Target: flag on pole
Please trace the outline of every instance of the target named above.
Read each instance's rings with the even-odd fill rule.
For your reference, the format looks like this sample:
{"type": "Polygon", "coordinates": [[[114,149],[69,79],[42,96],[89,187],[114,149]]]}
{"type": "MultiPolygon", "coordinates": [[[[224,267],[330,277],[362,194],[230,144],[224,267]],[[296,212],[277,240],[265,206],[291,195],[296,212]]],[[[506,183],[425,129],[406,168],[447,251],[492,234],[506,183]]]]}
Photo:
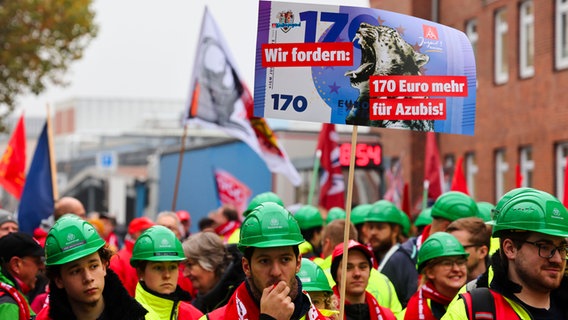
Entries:
{"type": "Polygon", "coordinates": [[[515,187],[518,188],[522,187],[522,185],[523,177],[520,169],[520,165],[518,164],[516,165],[515,176],[515,187]]]}
{"type": "Polygon", "coordinates": [[[402,199],[402,203],[400,208],[410,219],[412,216],[410,201],[409,186],[409,184],[408,183],[404,183],[402,199]]]}
{"type": "Polygon", "coordinates": [[[253,114],[254,102],[249,90],[242,79],[237,69],[235,61],[222,34],[215,21],[206,7],[203,17],[200,36],[191,81],[192,85],[190,94],[189,105],[186,111],[185,119],[186,123],[192,121],[206,127],[222,130],[226,133],[243,141],[257,153],[265,162],[270,171],[285,175],[293,185],[297,186],[301,184],[302,178],[292,163],[271,129],[263,118],[255,118],[253,114]]]}
{"type": "Polygon", "coordinates": [[[565,166],[564,170],[565,170],[564,178],[563,203],[565,207],[568,207],[568,157],[566,157],[565,162],[565,166]]]}
{"type": "Polygon", "coordinates": [[[450,190],[455,191],[459,191],[469,195],[469,193],[465,176],[463,170],[463,157],[459,157],[458,159],[455,167],[450,190]]]}
{"type": "Polygon", "coordinates": [[[33,158],[31,163],[23,190],[18,210],[18,221],[20,230],[30,234],[39,226],[42,220],[47,218],[53,214],[54,206],[54,192],[52,182],[52,176],[50,160],[50,152],[46,122],[39,137],[33,158]]]}
{"type": "Polygon", "coordinates": [[[8,145],[0,161],[0,185],[8,192],[13,195],[16,199],[20,199],[24,187],[25,179],[26,153],[26,139],[24,121],[24,115],[22,114],[16,126],[8,143],[8,145]]]}
{"type": "Polygon", "coordinates": [[[442,172],[440,158],[436,140],[436,136],[434,132],[427,132],[426,135],[425,168],[425,173],[424,180],[428,181],[428,198],[434,201],[442,194],[442,172]]]}
{"type": "Polygon", "coordinates": [[[248,186],[226,171],[219,169],[215,169],[214,172],[220,205],[233,205],[237,208],[239,213],[244,212],[249,202],[249,199],[252,193],[248,186]]]}
{"type": "Polygon", "coordinates": [[[345,185],[344,179],[339,159],[340,153],[338,142],[338,136],[335,130],[335,125],[324,123],[321,130],[318,140],[317,150],[321,150],[321,158],[320,162],[323,172],[320,180],[319,201],[319,205],[329,210],[333,207],[345,208],[345,201],[344,197],[345,185]]]}

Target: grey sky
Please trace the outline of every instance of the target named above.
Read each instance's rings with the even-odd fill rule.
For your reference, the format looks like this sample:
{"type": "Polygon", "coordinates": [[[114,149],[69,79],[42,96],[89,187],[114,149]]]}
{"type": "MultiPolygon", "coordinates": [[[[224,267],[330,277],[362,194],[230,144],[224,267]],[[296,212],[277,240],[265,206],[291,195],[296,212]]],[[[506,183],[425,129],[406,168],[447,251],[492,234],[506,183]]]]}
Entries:
{"type": "MultiPolygon", "coordinates": [[[[64,88],[52,87],[38,97],[31,95],[20,98],[19,108],[24,108],[28,115],[44,115],[46,103],[52,105],[59,101],[77,97],[124,98],[152,98],[185,100],[188,94],[188,88],[203,11],[206,3],[224,35],[238,63],[238,68],[250,87],[254,86],[254,48],[256,44],[256,31],[258,12],[258,0],[94,0],[94,7],[97,13],[96,19],[100,28],[98,37],[92,42],[82,60],[74,63],[66,78],[70,85],[64,88]]],[[[348,1],[332,0],[319,1],[315,0],[298,1],[289,0],[286,2],[298,2],[324,4],[339,4],[353,6],[368,6],[368,0],[352,0],[348,1]]]]}

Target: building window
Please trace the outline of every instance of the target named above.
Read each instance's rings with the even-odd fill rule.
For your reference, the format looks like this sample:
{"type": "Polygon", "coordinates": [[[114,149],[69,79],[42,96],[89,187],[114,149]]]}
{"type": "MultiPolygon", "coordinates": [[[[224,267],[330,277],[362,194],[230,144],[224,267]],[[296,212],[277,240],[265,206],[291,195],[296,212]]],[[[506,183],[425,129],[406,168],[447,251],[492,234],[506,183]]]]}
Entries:
{"type": "Polygon", "coordinates": [[[506,174],[509,168],[506,158],[506,154],[505,149],[500,149],[495,152],[495,194],[496,200],[500,199],[504,195],[506,186],[505,185],[506,178],[506,174]]]}
{"type": "Polygon", "coordinates": [[[455,159],[454,155],[447,155],[444,157],[443,168],[444,180],[442,184],[442,193],[444,193],[450,190],[453,177],[455,163],[455,159]]]}
{"type": "Polygon", "coordinates": [[[466,177],[467,187],[471,197],[475,198],[475,177],[478,171],[478,168],[476,164],[475,155],[474,153],[468,153],[467,155],[466,153],[465,164],[466,177]]]}
{"type": "Polygon", "coordinates": [[[522,178],[522,187],[533,187],[533,182],[534,162],[532,154],[532,147],[528,146],[529,147],[522,147],[520,150],[520,170],[522,178]]]}
{"type": "Polygon", "coordinates": [[[568,67],[568,0],[556,0],[555,21],[555,64],[557,69],[564,69],[568,67]]]}
{"type": "Polygon", "coordinates": [[[495,56],[494,58],[495,62],[494,75],[496,84],[505,84],[508,80],[508,71],[509,71],[507,59],[507,35],[508,27],[506,19],[506,9],[501,9],[495,12],[495,56]]]}
{"type": "Polygon", "coordinates": [[[471,19],[466,22],[465,32],[472,46],[474,54],[474,56],[477,56],[477,47],[479,36],[477,30],[477,20],[475,19],[471,19]]]}
{"type": "Polygon", "coordinates": [[[557,198],[562,200],[564,196],[565,175],[566,169],[566,159],[568,156],[568,142],[564,142],[556,145],[556,164],[555,168],[556,180],[556,194],[557,198]]]}
{"type": "Polygon", "coordinates": [[[525,78],[532,77],[535,71],[534,68],[534,5],[532,0],[522,2],[520,6],[519,29],[520,34],[519,45],[520,65],[519,67],[520,77],[525,78]]]}

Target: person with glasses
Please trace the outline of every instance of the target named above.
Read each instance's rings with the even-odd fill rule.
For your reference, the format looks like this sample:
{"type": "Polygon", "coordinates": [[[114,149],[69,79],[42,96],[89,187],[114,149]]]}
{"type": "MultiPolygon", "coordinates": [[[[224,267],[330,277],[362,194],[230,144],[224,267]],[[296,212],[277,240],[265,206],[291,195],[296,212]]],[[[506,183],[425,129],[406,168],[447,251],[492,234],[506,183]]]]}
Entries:
{"type": "Polygon", "coordinates": [[[466,284],[467,274],[467,259],[469,255],[458,240],[451,234],[444,232],[438,232],[431,235],[423,244],[418,254],[417,261],[417,269],[421,276],[419,288],[409,300],[405,314],[404,319],[408,320],[419,319],[430,320],[437,319],[441,319],[450,303],[458,293],[461,287],[466,284]]]}
{"type": "Polygon", "coordinates": [[[499,249],[492,257],[491,267],[493,274],[489,282],[489,288],[478,287],[460,295],[460,298],[452,303],[443,319],[477,319],[481,316],[491,316],[495,319],[568,319],[568,283],[564,274],[567,256],[568,220],[568,211],[558,199],[547,193],[536,189],[526,188],[513,195],[504,195],[494,210],[494,220],[489,222],[493,227],[493,236],[500,239],[499,249]]]}
{"type": "Polygon", "coordinates": [[[489,253],[491,241],[491,226],[486,225],[484,221],[481,218],[473,217],[461,218],[450,223],[446,231],[456,237],[458,240],[469,254],[467,262],[467,282],[476,279],[486,271],[489,264],[489,253]]]}

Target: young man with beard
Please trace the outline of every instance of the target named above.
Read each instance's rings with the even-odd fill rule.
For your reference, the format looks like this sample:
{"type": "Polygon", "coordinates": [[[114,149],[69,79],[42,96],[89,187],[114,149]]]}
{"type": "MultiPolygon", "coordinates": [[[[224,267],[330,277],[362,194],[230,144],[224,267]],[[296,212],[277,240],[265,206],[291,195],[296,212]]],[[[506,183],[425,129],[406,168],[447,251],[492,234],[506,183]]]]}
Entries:
{"type": "Polygon", "coordinates": [[[408,301],[417,289],[418,277],[415,264],[407,252],[403,250],[399,241],[403,228],[402,212],[391,202],[386,200],[380,200],[373,204],[365,219],[363,229],[366,232],[368,241],[378,262],[378,271],[388,277],[393,284],[402,307],[405,308],[408,301]]]}
{"type": "Polygon", "coordinates": [[[443,319],[474,319],[481,315],[491,316],[495,319],[568,319],[568,284],[564,275],[567,256],[568,212],[560,201],[546,192],[531,189],[521,191],[509,199],[494,212],[494,220],[489,223],[493,225],[493,236],[500,238],[500,248],[493,256],[491,265],[494,275],[490,280],[488,288],[476,288],[464,294],[450,305],[443,319]]]}
{"type": "Polygon", "coordinates": [[[331,268],[331,272],[333,279],[337,284],[332,289],[338,301],[340,301],[341,284],[343,275],[340,268],[343,264],[347,264],[345,278],[345,319],[352,320],[376,320],[380,319],[385,320],[392,320],[396,319],[391,310],[380,305],[373,295],[366,290],[369,280],[372,267],[372,252],[364,245],[351,239],[347,245],[348,254],[346,259],[344,259],[343,250],[343,243],[338,244],[334,249],[331,268]]]}
{"type": "Polygon", "coordinates": [[[275,203],[267,202],[256,207],[246,218],[241,227],[240,238],[237,248],[243,253],[242,264],[246,277],[245,281],[238,287],[225,306],[206,314],[202,319],[276,319],[280,320],[297,319],[326,319],[311,302],[308,295],[303,291],[301,282],[296,275],[301,265],[301,257],[299,253],[298,245],[304,241],[297,222],[291,214],[283,207],[275,203]]]}
{"type": "Polygon", "coordinates": [[[46,270],[50,283],[49,304],[39,312],[36,320],[57,319],[91,319],[108,320],[144,319],[147,311],[129,295],[117,276],[108,266],[112,252],[105,246],[105,242],[90,223],[74,215],[69,214],[61,217],[50,230],[47,236],[45,248],[46,258],[46,270]]]}

